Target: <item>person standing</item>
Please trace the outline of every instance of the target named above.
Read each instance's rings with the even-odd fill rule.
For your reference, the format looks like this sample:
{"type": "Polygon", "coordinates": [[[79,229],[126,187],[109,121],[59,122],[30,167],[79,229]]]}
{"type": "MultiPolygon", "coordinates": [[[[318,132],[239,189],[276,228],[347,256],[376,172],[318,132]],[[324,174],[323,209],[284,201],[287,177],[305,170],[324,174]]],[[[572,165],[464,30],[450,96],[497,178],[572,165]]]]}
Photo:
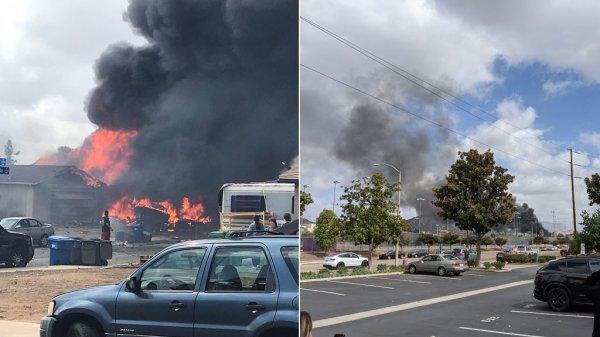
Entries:
{"type": "Polygon", "coordinates": [[[284,226],[289,224],[292,220],[291,214],[289,213],[285,213],[284,216],[283,215],[285,221],[284,226]]]}
{"type": "Polygon", "coordinates": [[[312,337],[312,319],[309,313],[305,311],[301,311],[300,314],[300,337],[312,337]]]}
{"type": "Polygon", "coordinates": [[[110,240],[110,233],[112,230],[112,228],[110,224],[109,214],[108,210],[104,210],[104,215],[102,219],[102,223],[101,238],[103,240],[110,240]]]}
{"type": "Polygon", "coordinates": [[[249,225],[248,230],[249,231],[261,231],[265,230],[263,223],[260,221],[260,217],[259,215],[255,215],[253,218],[253,222],[249,225]]]}
{"type": "Polygon", "coordinates": [[[584,284],[584,290],[586,295],[593,304],[594,306],[594,324],[592,337],[600,337],[600,269],[591,274],[586,280],[584,284]]]}
{"type": "Polygon", "coordinates": [[[271,227],[270,230],[274,230],[278,228],[277,222],[275,218],[274,217],[270,217],[272,218],[269,218],[269,226],[271,227]]]}

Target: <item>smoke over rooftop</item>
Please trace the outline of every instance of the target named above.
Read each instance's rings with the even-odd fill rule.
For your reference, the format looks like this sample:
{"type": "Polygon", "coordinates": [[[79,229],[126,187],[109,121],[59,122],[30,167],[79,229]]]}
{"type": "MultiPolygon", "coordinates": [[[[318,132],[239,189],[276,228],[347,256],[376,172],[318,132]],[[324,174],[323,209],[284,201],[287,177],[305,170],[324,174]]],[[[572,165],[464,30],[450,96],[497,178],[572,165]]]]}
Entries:
{"type": "MultiPolygon", "coordinates": [[[[207,212],[214,215],[217,210],[216,202],[218,189],[225,182],[272,180],[282,170],[281,161],[291,162],[298,152],[298,4],[295,0],[224,1],[152,1],[132,0],[124,16],[134,30],[146,38],[149,44],[141,47],[118,43],[108,47],[95,64],[96,87],[92,89],[87,100],[86,109],[89,119],[102,130],[132,135],[127,141],[129,149],[128,166],[111,184],[112,201],[126,194],[138,199],[147,198],[180,202],[184,196],[203,203],[207,212]]],[[[59,158],[69,159],[68,150],[62,148],[59,158]]]]}

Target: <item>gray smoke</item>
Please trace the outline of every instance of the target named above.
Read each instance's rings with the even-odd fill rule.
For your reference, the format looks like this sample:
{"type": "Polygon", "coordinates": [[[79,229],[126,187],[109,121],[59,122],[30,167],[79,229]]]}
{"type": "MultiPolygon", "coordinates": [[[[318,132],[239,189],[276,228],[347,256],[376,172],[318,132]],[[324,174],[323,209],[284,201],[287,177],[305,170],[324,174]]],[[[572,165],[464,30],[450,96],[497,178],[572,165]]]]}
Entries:
{"type": "Polygon", "coordinates": [[[131,0],[124,17],[138,33],[146,38],[148,46],[136,47],[123,43],[112,45],[102,54],[95,67],[97,86],[90,93],[87,104],[88,119],[100,127],[113,130],[135,130],[139,132],[132,144],[134,153],[130,169],[111,186],[114,198],[126,193],[133,197],[178,202],[186,195],[194,202],[204,202],[206,211],[214,218],[217,213],[217,193],[223,183],[273,180],[282,170],[281,161],[289,163],[298,155],[298,3],[294,0],[224,0],[185,1],[131,0]]]}
{"type": "MultiPolygon", "coordinates": [[[[373,167],[373,163],[386,163],[392,165],[402,171],[402,208],[411,206],[418,211],[420,206],[424,219],[436,223],[442,223],[437,215],[438,209],[430,203],[433,199],[432,188],[443,184],[450,165],[456,158],[459,141],[454,133],[419,119],[396,109],[373,100],[361,98],[349,112],[348,122],[342,126],[335,141],[334,153],[337,158],[350,164],[358,172],[370,172],[381,171],[392,182],[398,182],[398,173],[384,166],[377,168],[373,167]],[[424,199],[419,206],[418,198],[424,199]]],[[[438,124],[452,128],[453,123],[446,112],[439,110],[440,98],[396,77],[383,75],[379,73],[360,81],[364,84],[369,83],[370,92],[410,111],[420,115],[438,124]]]]}

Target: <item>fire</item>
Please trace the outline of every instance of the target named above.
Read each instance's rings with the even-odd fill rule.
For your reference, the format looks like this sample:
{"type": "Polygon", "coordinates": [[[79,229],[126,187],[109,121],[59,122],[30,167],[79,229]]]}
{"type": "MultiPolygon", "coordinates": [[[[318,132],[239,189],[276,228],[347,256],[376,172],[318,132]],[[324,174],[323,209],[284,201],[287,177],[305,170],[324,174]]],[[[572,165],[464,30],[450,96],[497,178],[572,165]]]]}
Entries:
{"type": "Polygon", "coordinates": [[[204,207],[201,203],[194,204],[186,197],[183,198],[179,209],[169,201],[153,201],[149,198],[137,199],[124,196],[112,204],[109,210],[110,214],[121,219],[131,219],[135,218],[135,214],[134,207],[145,207],[157,210],[168,215],[169,219],[168,222],[173,224],[177,222],[181,219],[185,219],[205,223],[210,222],[210,218],[207,216],[203,216],[204,211],[204,207]]]}
{"type": "Polygon", "coordinates": [[[130,143],[137,135],[138,131],[118,131],[99,128],[87,138],[82,146],[66,152],[65,151],[47,155],[39,159],[35,164],[42,165],[74,165],[82,169],[91,175],[98,178],[108,184],[113,183],[123,172],[129,168],[130,162],[133,155],[133,151],[130,147],[130,143]]]}

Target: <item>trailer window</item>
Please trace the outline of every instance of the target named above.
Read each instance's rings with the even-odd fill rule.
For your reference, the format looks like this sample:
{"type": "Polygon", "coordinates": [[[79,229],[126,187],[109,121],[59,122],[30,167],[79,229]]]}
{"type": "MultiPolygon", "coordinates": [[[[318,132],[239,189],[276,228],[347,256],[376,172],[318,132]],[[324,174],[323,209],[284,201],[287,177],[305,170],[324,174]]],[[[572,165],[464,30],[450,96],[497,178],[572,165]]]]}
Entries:
{"type": "Polygon", "coordinates": [[[235,195],[237,196],[231,196],[231,212],[265,212],[266,208],[265,200],[263,196],[261,196],[235,195]]]}

